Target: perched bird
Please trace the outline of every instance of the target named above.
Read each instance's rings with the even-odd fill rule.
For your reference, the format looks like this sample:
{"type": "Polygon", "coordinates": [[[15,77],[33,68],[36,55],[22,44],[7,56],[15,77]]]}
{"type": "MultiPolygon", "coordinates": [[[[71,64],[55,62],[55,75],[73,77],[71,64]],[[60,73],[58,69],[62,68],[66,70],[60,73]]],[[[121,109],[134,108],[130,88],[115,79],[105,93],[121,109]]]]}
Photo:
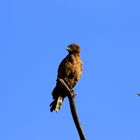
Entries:
{"type": "MultiPolygon", "coordinates": [[[[73,90],[74,87],[80,78],[82,73],[82,62],[80,58],[80,46],[76,44],[71,44],[66,48],[68,52],[68,54],[62,61],[59,66],[58,71],[57,79],[59,78],[62,79],[66,83],[70,90],[73,90]]],[[[53,101],[50,105],[50,111],[52,112],[53,110],[58,111],[61,109],[61,105],[63,101],[66,96],[64,87],[57,81],[56,84],[56,85],[52,92],[53,101]]]]}

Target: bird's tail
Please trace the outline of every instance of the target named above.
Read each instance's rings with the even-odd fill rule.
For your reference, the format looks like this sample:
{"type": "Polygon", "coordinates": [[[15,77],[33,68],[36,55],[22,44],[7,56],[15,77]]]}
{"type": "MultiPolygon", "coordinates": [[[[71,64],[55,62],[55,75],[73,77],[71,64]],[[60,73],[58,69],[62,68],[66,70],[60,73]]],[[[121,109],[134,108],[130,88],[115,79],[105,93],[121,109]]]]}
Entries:
{"type": "Polygon", "coordinates": [[[52,92],[53,100],[53,101],[50,105],[50,109],[51,113],[53,110],[58,111],[61,109],[61,106],[64,99],[66,97],[65,92],[65,91],[59,82],[57,82],[55,87],[52,92]]]}
{"type": "Polygon", "coordinates": [[[50,105],[50,110],[52,113],[53,110],[58,111],[61,109],[62,101],[63,103],[63,97],[60,96],[55,99],[54,100],[50,105]]]}

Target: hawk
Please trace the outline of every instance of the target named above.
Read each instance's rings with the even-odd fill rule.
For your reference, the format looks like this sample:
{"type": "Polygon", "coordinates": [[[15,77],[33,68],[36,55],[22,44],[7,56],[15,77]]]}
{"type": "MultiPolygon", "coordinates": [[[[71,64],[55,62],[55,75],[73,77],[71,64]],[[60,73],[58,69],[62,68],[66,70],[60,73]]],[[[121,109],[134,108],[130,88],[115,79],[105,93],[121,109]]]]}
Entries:
{"type": "MultiPolygon", "coordinates": [[[[66,48],[68,52],[68,54],[62,61],[59,66],[58,71],[57,78],[64,79],[62,80],[66,83],[70,90],[73,90],[74,87],[77,83],[81,76],[82,72],[82,62],[80,58],[80,46],[76,44],[71,44],[66,48]]],[[[59,82],[56,82],[56,85],[52,92],[53,101],[50,105],[50,111],[52,112],[53,110],[58,111],[61,109],[61,105],[65,97],[66,97],[65,90],[59,82]]]]}

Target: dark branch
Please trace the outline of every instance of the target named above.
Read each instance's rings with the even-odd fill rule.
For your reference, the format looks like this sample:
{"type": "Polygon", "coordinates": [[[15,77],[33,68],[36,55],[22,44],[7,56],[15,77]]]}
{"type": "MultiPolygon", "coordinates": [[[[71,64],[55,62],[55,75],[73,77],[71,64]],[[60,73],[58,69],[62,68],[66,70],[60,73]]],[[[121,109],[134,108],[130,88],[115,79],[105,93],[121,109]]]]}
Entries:
{"type": "Polygon", "coordinates": [[[66,90],[66,94],[69,100],[70,107],[72,116],[76,127],[80,138],[80,140],[86,140],[86,138],[83,131],[78,117],[76,109],[75,100],[74,102],[75,93],[71,90],[69,88],[66,83],[65,83],[63,79],[58,79],[58,83],[59,81],[65,89],[66,90]]]}

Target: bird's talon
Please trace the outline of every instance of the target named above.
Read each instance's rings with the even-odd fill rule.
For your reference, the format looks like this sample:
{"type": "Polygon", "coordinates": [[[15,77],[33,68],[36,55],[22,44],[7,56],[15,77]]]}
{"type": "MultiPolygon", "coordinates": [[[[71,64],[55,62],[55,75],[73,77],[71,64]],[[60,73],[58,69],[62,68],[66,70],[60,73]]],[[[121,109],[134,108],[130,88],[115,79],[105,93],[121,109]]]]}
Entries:
{"type": "Polygon", "coordinates": [[[73,89],[71,92],[71,96],[74,97],[77,95],[74,91],[73,89]]]}

